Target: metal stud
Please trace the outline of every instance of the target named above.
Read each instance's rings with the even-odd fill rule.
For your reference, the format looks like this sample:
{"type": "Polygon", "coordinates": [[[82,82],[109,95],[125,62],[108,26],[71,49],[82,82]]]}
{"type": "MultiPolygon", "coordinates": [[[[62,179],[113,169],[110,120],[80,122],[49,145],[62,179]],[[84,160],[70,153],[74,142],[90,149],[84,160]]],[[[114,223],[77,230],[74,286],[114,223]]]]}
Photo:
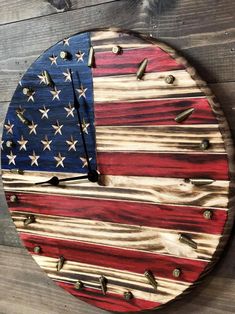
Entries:
{"type": "Polygon", "coordinates": [[[27,226],[30,224],[35,223],[36,219],[34,215],[31,215],[27,217],[24,221],[24,225],[27,226]]]}
{"type": "Polygon", "coordinates": [[[196,109],[192,108],[190,108],[186,110],[177,115],[174,120],[178,123],[180,123],[187,119],[193,112],[196,109]]]}
{"type": "Polygon", "coordinates": [[[28,96],[32,96],[34,92],[33,89],[26,87],[25,88],[24,87],[22,91],[24,95],[28,96]]]}
{"type": "Polygon", "coordinates": [[[148,60],[146,57],[140,64],[136,74],[138,80],[140,80],[143,76],[145,73],[145,71],[147,66],[148,60]]]}
{"type": "Polygon", "coordinates": [[[165,77],[165,82],[168,84],[173,84],[175,80],[175,77],[173,75],[169,75],[165,77]]]}
{"type": "Polygon", "coordinates": [[[14,144],[12,140],[8,140],[7,142],[6,140],[6,146],[7,148],[11,148],[15,145],[14,144]]]}
{"type": "Polygon", "coordinates": [[[18,196],[16,195],[11,195],[10,198],[10,202],[14,203],[18,202],[18,196]]]}
{"type": "Polygon", "coordinates": [[[59,271],[63,268],[65,262],[65,258],[62,256],[61,255],[56,266],[58,272],[59,271]]]}
{"type": "Polygon", "coordinates": [[[71,58],[71,54],[67,51],[61,51],[60,54],[60,58],[64,60],[70,60],[71,58]]]}
{"type": "Polygon", "coordinates": [[[208,139],[203,139],[200,144],[200,149],[205,150],[206,150],[210,147],[210,143],[208,139]]]}
{"type": "Polygon", "coordinates": [[[41,252],[41,247],[39,246],[35,246],[33,249],[34,253],[36,254],[40,254],[41,252]]]}
{"type": "Polygon", "coordinates": [[[174,269],[172,273],[173,277],[178,278],[179,278],[181,274],[181,270],[179,268],[175,268],[177,269],[174,269]]]}
{"type": "Polygon", "coordinates": [[[99,283],[100,281],[101,288],[103,295],[106,295],[107,291],[107,280],[102,274],[100,278],[99,279],[99,283]]]}
{"type": "Polygon", "coordinates": [[[77,290],[82,290],[84,287],[84,285],[82,281],[78,280],[74,285],[74,288],[77,290]]]}
{"type": "Polygon", "coordinates": [[[11,173],[23,175],[24,173],[25,172],[21,169],[10,169],[10,171],[11,173]]]}
{"type": "Polygon", "coordinates": [[[203,217],[208,220],[211,220],[213,215],[212,211],[210,210],[205,210],[203,213],[203,217]]]}
{"type": "Polygon", "coordinates": [[[215,180],[209,179],[205,179],[201,178],[203,179],[197,178],[191,178],[190,177],[189,182],[196,186],[200,186],[212,184],[214,181],[215,180]]]}
{"type": "Polygon", "coordinates": [[[157,290],[158,286],[158,285],[151,271],[150,270],[146,270],[144,274],[147,279],[151,285],[152,285],[155,290],[157,290]]]}
{"type": "Polygon", "coordinates": [[[179,237],[179,241],[182,243],[186,244],[194,249],[197,249],[197,243],[194,241],[188,236],[184,234],[180,234],[179,237]]]}
{"type": "Polygon", "coordinates": [[[18,118],[23,124],[27,125],[31,125],[32,123],[20,112],[16,110],[16,114],[18,118]]]}
{"type": "Polygon", "coordinates": [[[123,295],[125,300],[130,301],[132,299],[133,299],[134,296],[133,295],[130,291],[126,291],[126,293],[125,291],[123,295]]]}
{"type": "Polygon", "coordinates": [[[95,58],[94,57],[94,48],[91,46],[89,50],[88,59],[88,65],[89,67],[93,67],[94,65],[95,58]]]}
{"type": "Polygon", "coordinates": [[[115,54],[120,54],[122,50],[120,46],[116,45],[118,46],[113,46],[112,48],[112,52],[115,54]]]}

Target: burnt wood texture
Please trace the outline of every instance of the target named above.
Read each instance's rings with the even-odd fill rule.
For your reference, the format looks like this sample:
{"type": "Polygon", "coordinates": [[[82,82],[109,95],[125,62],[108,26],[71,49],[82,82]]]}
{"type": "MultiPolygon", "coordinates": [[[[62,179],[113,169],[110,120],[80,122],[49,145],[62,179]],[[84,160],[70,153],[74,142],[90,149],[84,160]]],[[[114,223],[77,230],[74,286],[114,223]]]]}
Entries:
{"type": "MultiPolygon", "coordinates": [[[[176,47],[196,66],[203,78],[207,80],[218,98],[233,131],[233,90],[234,53],[232,8],[234,4],[229,1],[222,1],[215,8],[210,1],[202,2],[198,5],[184,1],[143,1],[137,5],[135,1],[48,1],[37,7],[38,2],[27,5],[26,1],[16,1],[12,6],[19,15],[9,14],[9,7],[2,0],[4,19],[1,24],[2,31],[7,30],[8,36],[6,46],[1,48],[1,53],[8,56],[0,60],[7,70],[0,74],[5,78],[0,87],[2,91],[1,116],[2,123],[17,80],[35,57],[57,41],[72,34],[89,28],[115,26],[145,32],[176,47]],[[17,28],[21,40],[25,29],[28,36],[22,38],[27,42],[25,47],[19,46],[13,36],[17,28]],[[32,45],[32,34],[29,30],[35,24],[34,32],[40,34],[39,41],[32,45]],[[203,28],[201,21],[205,15],[204,8],[212,12],[209,20],[205,18],[203,28]],[[79,14],[86,25],[81,25],[76,21],[79,14]],[[63,29],[59,23],[59,14],[65,21],[63,29]],[[40,29],[41,22],[47,29],[40,29]],[[96,19],[101,11],[102,19],[96,19]],[[189,17],[197,12],[193,20],[189,17]],[[215,30],[210,24],[217,25],[215,30]],[[26,10],[19,10],[25,6],[26,10]],[[41,41],[42,37],[47,41],[41,41]]],[[[150,176],[162,177],[172,163],[176,166],[171,171],[176,179],[181,177],[180,168],[184,169],[184,176],[191,174],[191,170],[202,174],[212,162],[215,166],[207,173],[217,180],[211,187],[217,203],[212,202],[206,196],[203,200],[199,187],[197,198],[201,200],[200,206],[213,207],[213,224],[202,219],[199,223],[196,219],[201,212],[199,208],[185,199],[186,204],[190,204],[187,223],[182,224],[182,229],[186,232],[193,229],[197,234],[211,232],[213,240],[223,229],[223,224],[227,220],[226,209],[221,210],[228,191],[227,179],[228,166],[219,133],[216,129],[216,121],[205,103],[198,99],[198,91],[194,88],[193,92],[195,97],[190,100],[190,104],[173,102],[162,119],[161,115],[152,116],[153,103],[147,102],[144,108],[134,99],[131,113],[126,110],[128,103],[122,101],[123,121],[133,125],[133,131],[147,133],[151,144],[151,138],[164,136],[165,142],[160,140],[162,152],[151,156],[150,167],[143,170],[150,176]],[[173,128],[171,121],[176,109],[180,105],[182,109],[194,106],[200,108],[199,114],[191,115],[188,121],[191,126],[200,122],[205,126],[200,131],[216,143],[207,158],[202,154],[195,151],[196,146],[192,145],[188,152],[188,143],[180,147],[196,159],[185,160],[182,151],[175,159],[166,148],[172,140],[167,144],[167,135],[177,130],[177,122],[173,128]],[[151,165],[159,162],[164,153],[164,161],[155,174],[151,173],[151,165]],[[219,158],[214,157],[215,153],[219,154],[219,158]],[[153,128],[157,124],[159,128],[153,128]]],[[[6,296],[0,303],[0,310],[4,313],[51,313],[104,313],[66,295],[51,284],[40,271],[36,273],[40,283],[35,296],[35,278],[33,274],[37,268],[23,250],[10,247],[19,245],[2,197],[1,227],[2,258],[1,277],[5,285],[0,291],[6,296]],[[15,297],[20,298],[18,309],[12,303],[15,297]],[[31,295],[34,301],[29,304],[25,300],[31,295]],[[14,260],[14,265],[7,265],[6,259],[14,260]],[[26,283],[24,277],[30,272],[32,272],[26,283]],[[21,281],[14,282],[18,273],[21,281]],[[40,305],[40,296],[44,297],[44,302],[40,305]],[[8,288],[13,290],[13,295],[7,292],[8,288]]],[[[35,259],[59,285],[84,299],[84,292],[74,291],[70,285],[76,280],[71,275],[73,271],[80,273],[83,279],[95,282],[99,268],[87,271],[79,265],[69,262],[59,276],[52,270],[57,264],[56,239],[51,242],[50,223],[39,214],[48,215],[47,204],[54,201],[41,195],[41,203],[36,206],[32,195],[26,194],[28,183],[22,182],[18,191],[20,197],[28,206],[23,208],[18,205],[10,207],[14,219],[21,232],[21,237],[28,250],[33,253],[33,243],[38,243],[44,247],[45,255],[36,255],[35,259]],[[21,228],[22,210],[31,213],[33,208],[37,212],[36,217],[40,222],[43,233],[38,229],[34,236],[30,236],[30,229],[21,228]]],[[[233,266],[232,262],[233,250],[233,240],[231,240],[227,255],[220,263],[218,268],[191,294],[159,311],[163,313],[185,313],[189,311],[197,313],[233,313],[235,306],[231,300],[233,295],[233,266]],[[218,299],[218,286],[221,293],[218,299]]],[[[110,99],[108,116],[104,114],[102,88],[108,88],[104,75],[112,76],[112,66],[108,65],[101,78],[98,67],[95,69],[97,92],[97,132],[99,148],[97,157],[103,171],[109,174],[104,183],[124,190],[126,184],[138,185],[130,176],[130,184],[111,177],[125,174],[125,159],[120,156],[121,147],[117,137],[121,135],[119,122],[114,110],[117,99],[110,99]],[[117,138],[113,137],[112,150],[108,153],[105,135],[107,121],[112,121],[113,131],[117,138]]],[[[136,217],[132,207],[125,204],[125,215],[117,217],[113,216],[116,204],[115,199],[107,201],[103,210],[96,199],[96,212],[91,211],[95,203],[85,202],[83,207],[93,221],[103,220],[104,214],[109,222],[108,228],[112,228],[118,224],[125,224],[129,221],[153,227],[160,226],[171,230],[180,224],[182,212],[174,203],[166,205],[153,205],[151,179],[144,195],[150,202],[145,209],[148,218],[136,217]],[[167,219],[161,221],[148,219],[154,212],[163,213],[167,219]]],[[[128,273],[143,271],[139,262],[141,257],[137,251],[130,250],[131,268],[121,276],[116,277],[114,273],[109,274],[112,279],[110,283],[112,299],[118,308],[122,308],[123,304],[116,296],[125,290],[117,290],[117,283],[127,278],[133,290],[138,296],[135,309],[130,305],[128,310],[155,307],[159,299],[154,299],[149,303],[141,301],[141,296],[148,292],[141,278],[128,277],[128,273]]],[[[78,247],[69,247],[65,237],[61,253],[72,257],[77,251],[81,251],[81,262],[87,264],[89,260],[89,250],[95,250],[94,242],[84,245],[81,237],[77,243],[78,247]]],[[[162,266],[166,277],[170,275],[173,260],[166,256],[157,266],[146,253],[147,262],[157,272],[162,266]]],[[[119,248],[114,246],[113,251],[108,253],[106,268],[111,264],[118,268],[114,256],[122,256],[119,248]]],[[[93,293],[96,285],[89,290],[90,299],[99,306],[104,301],[109,302],[108,297],[101,297],[93,293]]],[[[200,273],[203,269],[209,253],[202,249],[199,263],[193,265],[200,273]]],[[[135,158],[137,167],[144,167],[145,151],[138,156],[130,151],[127,158],[135,158]]],[[[58,217],[58,226],[63,225],[64,207],[57,206],[53,214],[58,217]]],[[[83,212],[77,213],[75,201],[69,217],[79,217],[77,223],[85,217],[83,212]]],[[[159,284],[165,292],[160,299],[165,300],[172,292],[168,290],[169,284],[163,281],[159,284]]],[[[123,74],[129,74],[136,65],[134,55],[123,74]]],[[[170,102],[162,95],[157,105],[160,110],[170,102]]],[[[96,62],[101,66],[105,59],[101,48],[96,48],[100,55],[96,62]]],[[[193,132],[194,128],[188,129],[183,124],[181,128],[182,137],[193,132]]],[[[11,177],[6,176],[6,183],[10,190],[15,190],[11,177]]],[[[186,273],[183,282],[193,282],[196,278],[192,272],[188,278],[186,273]]],[[[157,201],[159,189],[157,182],[152,181],[155,188],[154,201],[157,201]]],[[[178,181],[163,183],[166,189],[178,181]]],[[[182,291],[186,287],[175,285],[176,291],[182,291]]],[[[138,196],[132,193],[133,202],[138,202],[138,196]]],[[[61,198],[61,202],[66,202],[66,192],[61,198]]],[[[201,240],[205,243],[212,240],[207,238],[201,240]]],[[[173,66],[172,71],[181,70],[173,66]]],[[[152,71],[166,71],[152,68],[152,71]]],[[[85,226],[92,232],[92,226],[85,226]]],[[[191,267],[185,260],[185,267],[191,267]]],[[[99,251],[97,251],[97,262],[99,259],[99,251]]],[[[205,186],[202,193],[207,193],[205,186]]],[[[3,41],[7,35],[2,35],[3,41]]],[[[127,238],[127,251],[129,246],[127,238]]],[[[9,192],[8,197],[13,193],[9,192]]]]}

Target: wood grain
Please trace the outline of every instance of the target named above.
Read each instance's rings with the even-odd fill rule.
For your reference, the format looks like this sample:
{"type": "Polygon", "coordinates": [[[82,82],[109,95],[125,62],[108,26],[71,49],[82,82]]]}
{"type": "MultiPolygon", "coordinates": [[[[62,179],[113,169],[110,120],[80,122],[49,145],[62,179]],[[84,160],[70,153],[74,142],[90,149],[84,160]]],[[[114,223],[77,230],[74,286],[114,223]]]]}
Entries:
{"type": "Polygon", "coordinates": [[[179,206],[143,203],[131,202],[124,202],[116,200],[112,201],[110,200],[75,197],[72,198],[68,196],[22,193],[17,193],[18,202],[14,203],[10,201],[11,196],[15,195],[15,192],[9,193],[7,191],[6,196],[8,202],[9,210],[13,212],[19,212],[27,214],[33,213],[46,215],[70,217],[126,224],[132,224],[150,227],[156,227],[168,229],[179,229],[187,232],[191,231],[201,233],[222,234],[227,217],[227,208],[216,209],[190,206],[179,206]],[[210,221],[203,217],[204,210],[209,210],[213,213],[213,217],[210,221]]]}
{"type": "Polygon", "coordinates": [[[146,73],[143,80],[137,80],[136,75],[131,74],[123,76],[94,77],[93,81],[94,89],[94,103],[103,102],[131,101],[149,99],[193,97],[200,96],[204,96],[200,90],[187,72],[182,70],[177,71],[147,73],[146,73]],[[165,83],[165,79],[168,75],[172,75],[176,78],[174,84],[168,85],[165,83]]]}
{"type": "MultiPolygon", "coordinates": [[[[3,179],[5,191],[18,193],[27,192],[66,195],[74,195],[82,197],[87,197],[95,199],[106,199],[141,202],[148,203],[156,203],[169,204],[210,207],[227,208],[228,202],[229,181],[218,180],[208,185],[199,186],[195,186],[189,182],[187,182],[183,179],[128,176],[130,177],[114,176],[101,176],[100,185],[96,183],[75,181],[67,182],[58,186],[39,185],[35,185],[36,182],[40,182],[48,180],[54,174],[41,173],[41,176],[32,172],[22,175],[18,175],[7,172],[4,172],[3,179]]],[[[57,173],[58,177],[63,178],[72,176],[71,174],[61,173],[57,173]]]]}

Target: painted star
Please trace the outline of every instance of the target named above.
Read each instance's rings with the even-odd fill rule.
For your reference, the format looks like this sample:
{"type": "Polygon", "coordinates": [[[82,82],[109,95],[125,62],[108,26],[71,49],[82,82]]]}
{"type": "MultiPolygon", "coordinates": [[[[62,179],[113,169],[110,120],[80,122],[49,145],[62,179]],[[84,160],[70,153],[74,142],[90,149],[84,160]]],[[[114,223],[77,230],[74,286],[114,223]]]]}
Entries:
{"type": "Polygon", "coordinates": [[[82,84],[80,88],[81,89],[76,89],[76,90],[79,94],[79,98],[84,97],[86,100],[86,94],[85,94],[87,90],[87,88],[84,88],[82,84]]]}
{"type": "Polygon", "coordinates": [[[36,166],[38,166],[38,161],[36,160],[38,160],[40,156],[37,156],[35,153],[35,151],[33,151],[33,155],[29,155],[29,157],[31,160],[31,165],[32,167],[35,163],[36,166]]]}
{"type": "Polygon", "coordinates": [[[53,95],[53,99],[51,100],[56,100],[54,99],[60,100],[59,95],[61,91],[62,90],[57,90],[56,86],[54,89],[55,90],[53,90],[49,92],[53,95]]]}
{"type": "Polygon", "coordinates": [[[8,123],[4,125],[5,129],[7,130],[7,134],[13,134],[13,130],[14,124],[11,124],[9,120],[8,119],[8,123]]]}
{"type": "MultiPolygon", "coordinates": [[[[86,158],[80,157],[80,159],[82,162],[83,163],[82,168],[87,167],[88,167],[88,163],[86,158]]],[[[91,159],[93,158],[89,158],[89,161],[93,160],[91,159]]]]}
{"type": "Polygon", "coordinates": [[[36,129],[38,125],[36,124],[34,124],[33,120],[30,125],[28,125],[29,130],[30,128],[29,134],[30,134],[34,133],[36,136],[36,129]]]}
{"type": "Polygon", "coordinates": [[[27,101],[29,102],[31,100],[33,103],[34,101],[34,99],[35,91],[31,91],[29,96],[28,97],[27,101]]]}
{"type": "Polygon", "coordinates": [[[78,51],[75,55],[77,59],[77,62],[82,61],[80,62],[84,62],[83,58],[85,53],[82,53],[82,51],[78,51]]]}
{"type": "Polygon", "coordinates": [[[43,109],[39,109],[39,110],[42,114],[41,119],[45,118],[48,119],[48,113],[50,110],[51,109],[47,109],[45,106],[44,104],[43,109]]]}
{"type": "Polygon", "coordinates": [[[50,57],[49,58],[51,62],[51,66],[52,65],[54,64],[57,65],[57,60],[58,56],[55,56],[54,54],[50,57]]]}
{"type": "Polygon", "coordinates": [[[55,131],[54,135],[56,135],[58,132],[61,136],[62,134],[61,130],[63,126],[64,125],[60,125],[58,120],[57,120],[55,125],[52,125],[52,126],[55,131]]]}
{"type": "Polygon", "coordinates": [[[56,161],[57,162],[56,167],[60,166],[63,167],[64,167],[63,161],[65,160],[65,157],[62,157],[60,152],[59,154],[58,152],[58,156],[54,157],[54,158],[56,161]]]}
{"type": "Polygon", "coordinates": [[[3,150],[3,146],[4,142],[5,141],[1,140],[1,150],[3,150]]]}
{"type": "Polygon", "coordinates": [[[75,109],[69,102],[68,107],[64,107],[65,111],[66,109],[67,114],[66,118],[67,117],[71,116],[74,117],[74,113],[73,112],[75,109]]]}
{"type": "Polygon", "coordinates": [[[41,142],[43,145],[43,150],[44,152],[47,148],[49,151],[51,150],[50,145],[52,141],[53,140],[49,140],[47,136],[47,134],[44,139],[45,140],[41,140],[41,142]]]}
{"type": "Polygon", "coordinates": [[[69,46],[69,42],[70,38],[65,38],[64,37],[63,42],[64,47],[65,45],[69,46]]]}
{"type": "Polygon", "coordinates": [[[23,115],[26,110],[27,109],[23,109],[20,105],[16,111],[21,114],[23,115]]]}
{"type": "Polygon", "coordinates": [[[42,83],[46,85],[47,85],[46,78],[44,72],[43,72],[39,75],[37,75],[40,80],[40,84],[42,84],[42,83]]]}
{"type": "Polygon", "coordinates": [[[76,147],[75,146],[78,141],[73,139],[73,136],[71,136],[70,140],[66,140],[66,142],[69,146],[68,152],[69,151],[72,149],[75,151],[76,151],[76,147]]]}
{"type": "Polygon", "coordinates": [[[65,77],[65,82],[69,81],[70,83],[72,81],[71,77],[71,73],[69,69],[67,69],[67,72],[63,72],[63,74],[65,77]]]}
{"type": "Polygon", "coordinates": [[[9,166],[11,163],[15,165],[15,161],[16,155],[13,155],[12,151],[11,150],[10,155],[7,155],[7,157],[9,160],[9,166]]]}
{"type": "Polygon", "coordinates": [[[28,141],[24,139],[23,135],[21,135],[21,139],[17,141],[20,146],[20,150],[22,150],[22,149],[26,151],[27,149],[26,150],[26,145],[28,142],[28,141]]]}
{"type": "Polygon", "coordinates": [[[84,117],[82,123],[82,128],[84,133],[88,134],[88,128],[90,125],[90,124],[85,122],[84,117]]]}

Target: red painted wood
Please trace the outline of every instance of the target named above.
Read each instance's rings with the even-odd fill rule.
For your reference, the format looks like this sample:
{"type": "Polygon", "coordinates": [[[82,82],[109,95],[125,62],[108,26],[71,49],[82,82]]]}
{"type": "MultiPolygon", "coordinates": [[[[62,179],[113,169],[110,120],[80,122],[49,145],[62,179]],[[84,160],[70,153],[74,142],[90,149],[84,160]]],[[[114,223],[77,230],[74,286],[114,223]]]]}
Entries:
{"type": "Polygon", "coordinates": [[[6,194],[10,211],[27,212],[38,214],[72,217],[83,219],[88,219],[115,223],[128,224],[179,230],[193,232],[217,234],[222,234],[227,217],[227,211],[217,209],[213,209],[213,219],[207,220],[203,217],[203,213],[206,208],[187,206],[181,206],[165,205],[119,201],[92,199],[54,195],[50,195],[21,193],[17,194],[20,202],[14,203],[9,202],[9,198],[12,193],[6,194]]]}
{"type": "Polygon", "coordinates": [[[140,101],[138,102],[103,103],[95,103],[96,126],[109,125],[179,125],[174,119],[179,113],[189,108],[195,108],[195,111],[191,114],[189,118],[182,122],[181,124],[216,124],[217,122],[208,102],[206,98],[187,98],[183,99],[155,100],[140,101]]]}
{"type": "MultiPolygon", "coordinates": [[[[58,281],[59,280],[54,280],[55,283],[69,292],[73,295],[90,304],[98,307],[108,311],[129,312],[139,311],[145,309],[151,309],[157,307],[161,305],[160,303],[135,298],[129,301],[124,300],[123,296],[108,292],[105,296],[99,291],[97,289],[87,288],[83,290],[79,291],[74,288],[72,284],[67,283],[58,281]]],[[[94,308],[94,313],[96,312],[94,308]]]]}
{"type": "Polygon", "coordinates": [[[135,153],[127,152],[129,153],[115,152],[97,152],[97,161],[98,169],[101,174],[111,175],[147,176],[177,178],[210,178],[216,180],[228,180],[228,173],[229,175],[227,156],[226,154],[195,153],[189,154],[179,153],[175,154],[169,153],[135,153]]]}
{"type": "Polygon", "coordinates": [[[98,76],[120,75],[127,74],[132,74],[137,72],[140,63],[142,62],[144,58],[148,59],[147,67],[145,73],[156,72],[168,71],[179,70],[184,69],[184,66],[172,58],[168,54],[158,47],[153,46],[151,47],[132,49],[128,50],[124,49],[122,54],[118,55],[115,54],[110,51],[98,52],[95,53],[95,66],[93,69],[93,76],[97,77],[98,76]]]}
{"type": "Polygon", "coordinates": [[[68,260],[86,264],[90,264],[98,266],[127,271],[140,274],[144,273],[146,269],[150,269],[157,276],[164,278],[188,282],[194,282],[204,270],[207,265],[207,262],[198,260],[193,260],[143,252],[93,244],[74,241],[43,237],[21,232],[19,234],[26,248],[33,254],[33,248],[36,246],[40,246],[42,250],[41,255],[56,258],[63,256],[68,260]],[[182,275],[177,279],[172,276],[172,270],[179,267],[182,271],[182,275]]]}

